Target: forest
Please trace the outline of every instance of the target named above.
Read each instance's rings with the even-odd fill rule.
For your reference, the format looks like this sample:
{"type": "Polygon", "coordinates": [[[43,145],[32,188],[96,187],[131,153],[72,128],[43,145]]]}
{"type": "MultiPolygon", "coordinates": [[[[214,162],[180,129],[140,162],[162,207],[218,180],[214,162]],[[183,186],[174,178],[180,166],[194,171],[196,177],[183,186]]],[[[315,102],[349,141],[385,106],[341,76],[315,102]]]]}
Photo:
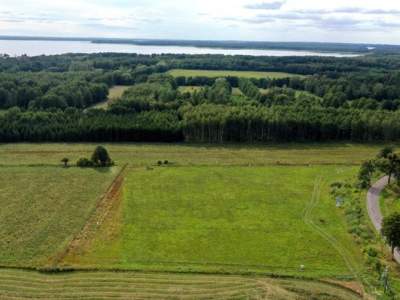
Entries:
{"type": "Polygon", "coordinates": [[[208,55],[145,55],[104,53],[100,54],[76,54],[30,57],[11,57],[4,55],[0,57],[0,142],[45,141],[88,141],[205,142],[210,143],[241,142],[246,143],[300,141],[394,141],[400,139],[400,55],[390,54],[376,54],[350,58],[316,57],[264,57],[208,55]],[[291,73],[287,78],[244,78],[237,76],[214,78],[203,76],[172,76],[167,72],[173,69],[281,72],[291,73]],[[95,104],[107,101],[109,89],[116,85],[130,86],[118,101],[114,101],[105,109],[94,108],[95,104]],[[197,88],[189,91],[184,88],[197,88]]]}

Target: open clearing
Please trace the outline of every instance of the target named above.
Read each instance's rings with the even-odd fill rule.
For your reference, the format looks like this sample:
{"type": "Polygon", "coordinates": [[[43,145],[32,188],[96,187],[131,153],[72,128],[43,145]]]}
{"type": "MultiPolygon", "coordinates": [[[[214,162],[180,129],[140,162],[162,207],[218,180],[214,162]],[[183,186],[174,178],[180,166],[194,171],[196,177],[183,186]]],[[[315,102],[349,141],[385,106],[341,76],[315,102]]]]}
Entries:
{"type": "Polygon", "coordinates": [[[92,108],[105,109],[107,108],[110,103],[121,98],[124,92],[132,86],[115,86],[109,89],[109,95],[107,101],[99,103],[93,106],[92,108]]]}
{"type": "Polygon", "coordinates": [[[219,272],[243,273],[247,271],[286,275],[299,275],[312,277],[331,276],[353,276],[345,262],[336,249],[304,221],[304,212],[313,200],[313,191],[317,193],[310,217],[323,231],[334,236],[341,247],[345,246],[356,263],[360,254],[348,234],[333,200],[327,195],[329,183],[339,179],[348,179],[356,173],[356,169],[349,167],[277,167],[163,167],[152,170],[132,169],[126,178],[123,192],[122,215],[116,215],[114,222],[121,223],[113,226],[119,231],[110,235],[100,231],[94,239],[92,246],[77,257],[70,257],[71,263],[92,268],[115,268],[149,270],[219,272]],[[300,271],[300,265],[306,266],[304,271],[300,271]]]}
{"type": "Polygon", "coordinates": [[[289,77],[298,76],[302,77],[302,75],[294,74],[279,72],[266,72],[244,71],[217,70],[201,70],[179,69],[173,69],[167,73],[175,77],[210,77],[214,78],[221,77],[230,77],[255,78],[259,79],[262,78],[269,78],[274,79],[285,78],[289,77]]]}
{"type": "Polygon", "coordinates": [[[52,167],[2,167],[0,173],[0,266],[16,266],[25,267],[46,265],[54,254],[62,250],[73,237],[84,225],[88,217],[94,208],[99,197],[104,193],[114,177],[117,168],[101,172],[94,170],[87,169],[52,167]]]}

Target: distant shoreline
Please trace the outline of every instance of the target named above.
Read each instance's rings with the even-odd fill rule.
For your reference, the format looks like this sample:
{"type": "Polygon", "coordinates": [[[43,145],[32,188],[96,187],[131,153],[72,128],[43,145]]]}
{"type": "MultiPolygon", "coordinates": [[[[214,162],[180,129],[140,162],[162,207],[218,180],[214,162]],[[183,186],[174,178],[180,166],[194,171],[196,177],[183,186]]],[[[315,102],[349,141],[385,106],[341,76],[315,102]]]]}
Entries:
{"type": "Polygon", "coordinates": [[[9,36],[0,36],[0,40],[17,41],[66,41],[89,42],[95,44],[113,44],[126,45],[149,46],[167,46],[190,47],[235,50],[257,50],[310,51],[324,53],[333,52],[347,54],[364,54],[382,52],[400,53],[400,46],[394,45],[363,44],[331,43],[309,42],[271,42],[249,41],[217,41],[195,40],[177,40],[145,39],[100,38],[88,37],[81,38],[77,37],[63,38],[65,37],[49,37],[9,36]]]}

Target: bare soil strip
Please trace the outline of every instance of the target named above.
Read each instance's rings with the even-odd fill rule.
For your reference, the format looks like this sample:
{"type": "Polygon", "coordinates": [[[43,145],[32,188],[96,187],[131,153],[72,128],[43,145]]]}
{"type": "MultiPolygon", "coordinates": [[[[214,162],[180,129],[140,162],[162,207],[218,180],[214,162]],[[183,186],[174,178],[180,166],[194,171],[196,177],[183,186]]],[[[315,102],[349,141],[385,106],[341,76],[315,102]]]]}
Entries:
{"type": "Polygon", "coordinates": [[[65,249],[50,260],[50,267],[56,267],[61,265],[65,257],[72,253],[78,249],[84,247],[91,239],[95,233],[98,228],[103,224],[112,209],[116,205],[118,205],[121,199],[122,186],[126,169],[127,169],[128,164],[125,164],[120,171],[113,181],[110,185],[106,192],[102,195],[100,199],[97,203],[96,207],[81,231],[76,235],[65,249]]]}

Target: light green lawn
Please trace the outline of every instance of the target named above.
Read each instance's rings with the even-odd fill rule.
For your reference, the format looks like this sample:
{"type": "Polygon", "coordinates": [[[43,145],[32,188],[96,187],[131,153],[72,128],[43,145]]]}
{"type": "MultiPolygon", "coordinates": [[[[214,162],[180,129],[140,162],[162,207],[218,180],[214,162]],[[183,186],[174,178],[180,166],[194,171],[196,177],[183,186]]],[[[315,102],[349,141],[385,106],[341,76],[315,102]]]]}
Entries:
{"type": "Polygon", "coordinates": [[[151,270],[221,272],[256,272],[316,277],[327,276],[353,276],[338,250],[306,222],[312,220],[321,231],[337,241],[337,247],[344,250],[355,265],[360,266],[360,252],[348,234],[340,211],[335,208],[335,202],[328,195],[328,187],[333,181],[351,179],[356,173],[356,168],[331,166],[317,167],[292,167],[276,166],[272,167],[163,167],[152,170],[132,169],[125,181],[122,214],[116,216],[114,222],[120,223],[113,239],[99,231],[91,247],[81,257],[72,259],[73,263],[89,267],[97,267],[151,270]],[[304,220],[305,208],[309,208],[308,219],[304,220]],[[300,271],[300,264],[305,266],[304,271],[300,271]]]}
{"type": "Polygon", "coordinates": [[[175,77],[182,77],[180,76],[189,77],[201,77],[201,76],[214,78],[221,77],[226,77],[230,76],[234,77],[251,78],[270,78],[275,79],[291,77],[295,76],[304,77],[304,76],[296,74],[285,73],[281,72],[266,72],[244,71],[217,70],[199,70],[177,69],[173,69],[167,73],[175,77]]]}

